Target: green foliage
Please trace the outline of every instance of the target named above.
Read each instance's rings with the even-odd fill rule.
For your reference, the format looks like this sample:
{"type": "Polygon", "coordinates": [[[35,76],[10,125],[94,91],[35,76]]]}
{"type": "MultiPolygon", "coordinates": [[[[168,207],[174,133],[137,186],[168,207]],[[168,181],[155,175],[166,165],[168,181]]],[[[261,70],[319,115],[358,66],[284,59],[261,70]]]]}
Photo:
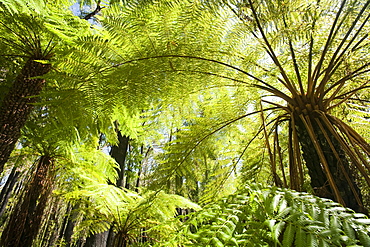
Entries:
{"type": "MultiPolygon", "coordinates": [[[[249,145],[245,138],[245,133],[258,133],[258,122],[251,118],[245,117],[246,108],[242,108],[253,102],[253,95],[236,98],[236,94],[240,93],[239,88],[229,87],[231,88],[216,88],[194,93],[178,106],[174,104],[168,109],[161,109],[161,114],[167,114],[159,117],[162,122],[168,121],[168,114],[171,114],[172,125],[167,126],[169,132],[167,137],[169,141],[162,147],[166,152],[155,157],[159,162],[151,177],[151,186],[162,188],[187,196],[203,205],[232,191],[236,183],[235,178],[243,165],[255,164],[262,169],[262,158],[239,151],[247,148],[258,148],[249,145]],[[236,104],[240,104],[240,108],[235,108],[236,104]]],[[[263,149],[257,150],[262,153],[263,149]]]]}
{"type": "Polygon", "coordinates": [[[174,233],[177,229],[180,218],[175,218],[177,213],[176,208],[186,208],[199,210],[201,208],[196,204],[191,202],[185,198],[177,195],[173,195],[158,191],[157,192],[149,191],[140,193],[110,185],[96,179],[93,174],[83,173],[79,173],[85,182],[83,187],[73,191],[62,194],[68,201],[81,203],[80,212],[83,216],[83,220],[79,223],[77,233],[89,229],[89,234],[94,234],[103,232],[107,230],[112,226],[116,235],[116,240],[121,238],[130,243],[135,243],[136,239],[141,237],[143,230],[148,234],[149,238],[158,241],[163,241],[167,239],[169,235],[174,233]]]}
{"type": "Polygon", "coordinates": [[[265,188],[255,185],[251,185],[217,202],[213,203],[191,216],[189,220],[184,223],[184,229],[179,234],[184,234],[187,241],[183,242],[187,246],[313,246],[368,246],[370,238],[370,220],[365,215],[356,213],[328,199],[319,198],[306,193],[302,193],[291,190],[272,187],[265,188]]]}
{"type": "Polygon", "coordinates": [[[2,19],[0,23],[1,36],[1,40],[7,45],[7,49],[1,51],[1,55],[18,57],[26,56],[41,60],[47,60],[56,54],[62,52],[65,47],[66,43],[70,43],[76,37],[89,32],[88,24],[72,14],[67,5],[60,3],[58,5],[44,1],[3,1],[0,6],[0,11],[2,15],[2,19]]]}
{"type": "MultiPolygon", "coordinates": [[[[330,197],[359,211],[365,211],[362,206],[361,196],[354,180],[362,180],[370,184],[368,158],[370,151],[368,143],[349,126],[341,120],[338,108],[346,108],[345,103],[352,104],[360,102],[368,109],[367,95],[369,66],[368,48],[369,1],[356,0],[352,1],[275,1],[265,0],[258,3],[250,0],[243,3],[239,1],[216,1],[191,2],[187,11],[170,23],[182,24],[184,19],[190,22],[194,31],[185,34],[195,38],[182,39],[183,32],[174,28],[174,32],[178,32],[176,44],[182,44],[168,53],[151,58],[168,58],[175,65],[173,71],[201,75],[198,80],[207,89],[222,85],[226,87],[232,84],[236,87],[254,88],[250,93],[259,93],[261,104],[254,113],[261,114],[266,149],[270,159],[271,171],[276,185],[282,185],[299,190],[306,189],[308,175],[312,176],[311,185],[318,195],[326,195],[317,188],[325,188],[328,180],[330,197]],[[343,198],[357,198],[355,203],[343,198]],[[362,173],[357,179],[355,173],[362,173]],[[286,173],[289,165],[289,177],[286,173]],[[278,179],[280,174],[283,179],[278,179]]],[[[169,165],[171,171],[184,170],[194,164],[185,164],[184,160],[207,136],[195,127],[195,131],[188,135],[195,145],[185,145],[189,152],[174,148],[176,166],[169,165]]],[[[209,121],[203,132],[217,130],[217,125],[209,121]]],[[[235,104],[233,112],[238,112],[240,105],[235,104]]],[[[258,104],[251,105],[247,113],[258,104]]],[[[248,140],[254,139],[249,134],[248,140]]],[[[234,119],[242,116],[237,114],[234,119]]],[[[237,94],[236,98],[244,96],[237,94]]]]}
{"type": "MultiPolygon", "coordinates": [[[[253,186],[240,190],[217,203],[212,201],[233,191],[235,184],[246,181],[261,181],[270,184],[278,173],[284,179],[284,186],[302,188],[303,181],[289,183],[288,169],[292,180],[297,177],[302,180],[308,177],[306,169],[301,166],[300,143],[295,133],[288,131],[295,128],[294,121],[305,116],[302,112],[310,110],[317,99],[323,107],[314,112],[325,125],[345,149],[351,165],[362,169],[359,174],[368,179],[361,181],[363,189],[369,184],[367,159],[360,149],[369,152],[368,144],[340,119],[362,119],[353,123],[368,140],[367,124],[369,96],[366,90],[368,86],[368,1],[356,0],[342,2],[344,7],[336,24],[328,25],[328,20],[334,21],[341,3],[337,1],[218,1],[103,1],[104,8],[93,25],[72,15],[67,1],[41,1],[5,0],[0,3],[0,31],[1,99],[27,57],[32,57],[42,63],[52,63],[53,69],[45,78],[47,83],[33,114],[23,131],[20,150],[13,154],[26,153],[30,156],[48,153],[56,157],[58,194],[80,206],[76,230],[79,237],[102,232],[113,226],[118,238],[128,239],[132,245],[144,227],[153,241],[166,242],[178,229],[179,233],[170,244],[176,246],[180,243],[191,246],[333,246],[349,245],[369,246],[369,220],[328,200],[288,190],[253,186]],[[185,229],[179,230],[181,218],[175,218],[177,207],[200,209],[197,205],[177,195],[141,190],[136,192],[108,185],[106,181],[115,181],[117,164],[98,145],[99,136],[103,133],[106,145],[113,145],[117,142],[115,122],[122,133],[148,145],[160,145],[155,152],[164,154],[149,158],[154,164],[148,171],[152,187],[183,195],[208,206],[184,223],[185,229]],[[312,99],[302,103],[308,92],[312,99]],[[281,170],[275,173],[279,161],[281,170]],[[271,141],[273,150],[266,147],[271,141]],[[335,33],[330,37],[331,26],[335,33]],[[294,146],[288,138],[294,138],[294,146]]],[[[143,153],[126,159],[140,164],[143,153]]],[[[96,1],[86,0],[79,3],[94,5],[96,1]]]]}
{"type": "Polygon", "coordinates": [[[0,6],[2,10],[6,10],[11,13],[18,14],[23,12],[30,14],[33,12],[38,14],[39,13],[45,8],[45,1],[43,0],[26,1],[20,0],[5,0],[0,3],[0,6]]]}

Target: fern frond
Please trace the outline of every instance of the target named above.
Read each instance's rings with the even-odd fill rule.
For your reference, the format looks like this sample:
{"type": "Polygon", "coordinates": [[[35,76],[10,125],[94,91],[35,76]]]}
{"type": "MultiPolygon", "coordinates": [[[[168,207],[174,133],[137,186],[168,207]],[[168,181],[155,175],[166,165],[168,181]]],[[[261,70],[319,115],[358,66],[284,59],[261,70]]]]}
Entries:
{"type": "Polygon", "coordinates": [[[366,246],[370,233],[370,220],[364,215],[355,213],[327,199],[323,199],[304,193],[300,193],[286,189],[279,189],[275,187],[263,188],[254,185],[241,190],[237,193],[209,206],[194,214],[186,224],[191,227],[179,232],[186,235],[192,246],[198,246],[202,243],[211,242],[227,245],[230,239],[235,238],[240,246],[258,246],[262,243],[270,246],[274,245],[279,246],[324,246],[362,245],[366,246]],[[276,209],[276,205],[283,205],[291,210],[281,215],[276,209]],[[230,224],[226,224],[232,216],[240,219],[230,224]],[[248,244],[244,244],[243,238],[248,238],[248,244]]]}
{"type": "Polygon", "coordinates": [[[34,13],[39,14],[45,10],[46,4],[45,0],[35,0],[31,1],[17,0],[5,0],[0,3],[0,11],[4,11],[5,10],[8,12],[12,14],[16,14],[25,13],[30,14],[34,13]]]}

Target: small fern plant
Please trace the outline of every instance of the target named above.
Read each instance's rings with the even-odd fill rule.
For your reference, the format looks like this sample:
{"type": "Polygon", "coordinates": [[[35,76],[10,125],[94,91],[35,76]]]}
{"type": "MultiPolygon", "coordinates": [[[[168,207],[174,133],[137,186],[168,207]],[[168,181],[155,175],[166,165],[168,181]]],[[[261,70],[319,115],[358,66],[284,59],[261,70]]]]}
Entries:
{"type": "Polygon", "coordinates": [[[73,191],[64,193],[60,192],[66,200],[72,203],[79,203],[85,206],[80,208],[83,220],[78,222],[75,234],[78,236],[101,233],[108,230],[112,227],[114,234],[113,247],[126,246],[139,246],[142,241],[149,245],[153,242],[159,242],[166,241],[179,227],[181,218],[176,217],[178,208],[186,208],[196,210],[201,210],[200,206],[183,197],[172,194],[167,194],[161,191],[143,191],[137,192],[107,184],[106,182],[92,174],[88,174],[79,169],[81,181],[84,183],[79,188],[73,191]]]}
{"type": "Polygon", "coordinates": [[[309,194],[286,189],[281,189],[276,187],[262,188],[256,184],[245,188],[193,214],[179,233],[186,246],[304,246],[370,246],[370,220],[364,215],[343,207],[339,204],[328,199],[319,198],[309,194]]]}

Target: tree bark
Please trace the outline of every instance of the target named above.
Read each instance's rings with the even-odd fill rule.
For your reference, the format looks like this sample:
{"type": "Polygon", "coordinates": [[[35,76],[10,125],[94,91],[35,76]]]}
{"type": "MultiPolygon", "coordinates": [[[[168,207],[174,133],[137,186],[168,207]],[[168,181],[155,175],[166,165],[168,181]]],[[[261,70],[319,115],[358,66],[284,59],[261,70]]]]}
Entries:
{"type": "Polygon", "coordinates": [[[120,169],[117,169],[118,176],[118,180],[116,182],[116,186],[119,187],[123,187],[125,184],[125,171],[126,167],[125,164],[127,155],[127,151],[129,143],[129,137],[125,136],[122,136],[121,132],[118,130],[116,130],[118,138],[118,144],[111,147],[111,149],[110,153],[111,157],[115,159],[118,164],[120,169]]]}
{"type": "Polygon", "coordinates": [[[99,1],[98,0],[97,5],[94,11],[88,14],[84,17],[83,18],[83,19],[88,20],[90,19],[99,13],[104,7],[101,7],[100,5],[101,1],[99,1]]]}
{"type": "Polygon", "coordinates": [[[11,195],[15,185],[17,181],[20,174],[20,173],[15,166],[14,166],[0,194],[0,204],[1,202],[0,209],[0,217],[2,216],[5,211],[6,207],[6,206],[11,195]]]}
{"type": "MultiPolygon", "coordinates": [[[[116,126],[116,131],[118,139],[118,144],[113,146],[112,146],[110,154],[112,158],[116,159],[115,160],[119,165],[120,170],[119,168],[118,170],[117,168],[118,178],[115,185],[120,188],[122,188],[127,185],[126,184],[127,177],[125,177],[126,163],[127,154],[129,143],[129,137],[127,136],[123,136],[116,126]]],[[[106,247],[109,247],[114,246],[114,242],[116,238],[116,233],[115,235],[112,225],[108,232],[107,242],[106,243],[106,247]]]]}
{"type": "Polygon", "coordinates": [[[39,159],[35,174],[29,184],[24,191],[21,198],[10,216],[9,221],[2,234],[0,246],[5,247],[13,247],[32,246],[33,239],[37,236],[44,210],[49,196],[52,190],[53,179],[52,175],[53,161],[51,157],[43,156],[39,159]]]}
{"type": "MultiPolygon", "coordinates": [[[[335,183],[346,207],[350,208],[357,212],[366,213],[366,209],[363,206],[361,192],[354,179],[349,162],[342,147],[335,137],[328,130],[326,132],[340,159],[338,160],[328,141],[318,125],[313,121],[311,121],[313,125],[315,135],[323,152],[331,173],[335,179],[335,183]],[[350,182],[360,198],[361,202],[357,202],[355,198],[355,194],[351,189],[350,182]],[[346,175],[349,180],[346,179],[346,175]]],[[[296,128],[303,155],[311,180],[311,186],[317,196],[331,199],[336,201],[333,189],[330,185],[327,175],[323,167],[323,165],[308,133],[302,122],[298,119],[296,128]]]]}
{"type": "Polygon", "coordinates": [[[112,224],[111,227],[110,227],[107,239],[106,247],[113,247],[115,234],[113,228],[112,224]]]}
{"type": "MultiPolygon", "coordinates": [[[[129,137],[122,135],[118,128],[118,123],[114,123],[116,124],[116,131],[118,139],[117,145],[112,146],[110,153],[111,157],[115,159],[119,166],[119,169],[116,170],[118,174],[118,180],[113,184],[121,189],[126,184],[125,179],[126,161],[127,153],[129,142],[129,137]]],[[[109,247],[113,246],[113,242],[115,238],[115,234],[112,226],[108,231],[90,236],[86,239],[85,247],[109,247]]]]}
{"type": "Polygon", "coordinates": [[[31,57],[25,64],[19,75],[16,78],[12,86],[1,104],[0,115],[0,175],[2,172],[5,164],[9,158],[11,153],[15,147],[17,141],[21,134],[21,130],[24,126],[33,108],[32,102],[33,103],[37,102],[37,98],[33,96],[39,95],[45,83],[45,80],[36,77],[44,75],[50,71],[51,65],[38,63],[31,57]]]}
{"type": "Polygon", "coordinates": [[[86,242],[84,247],[104,247],[108,246],[107,243],[109,232],[110,231],[106,231],[104,232],[103,232],[90,236],[86,239],[86,242]]]}
{"type": "Polygon", "coordinates": [[[60,236],[59,238],[64,240],[66,244],[64,245],[67,247],[73,246],[72,238],[74,233],[74,229],[76,225],[76,218],[78,214],[76,211],[80,206],[79,202],[78,204],[77,202],[74,206],[68,205],[67,210],[67,214],[64,218],[63,222],[63,226],[61,230],[60,236]]]}

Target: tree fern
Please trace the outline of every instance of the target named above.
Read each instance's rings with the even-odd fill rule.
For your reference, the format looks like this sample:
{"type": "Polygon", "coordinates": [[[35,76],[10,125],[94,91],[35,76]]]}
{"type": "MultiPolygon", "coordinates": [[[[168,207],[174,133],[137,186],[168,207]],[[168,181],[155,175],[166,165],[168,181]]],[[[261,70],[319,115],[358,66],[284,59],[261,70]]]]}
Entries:
{"type": "MultiPolygon", "coordinates": [[[[20,136],[20,131],[27,120],[33,108],[32,104],[38,101],[37,97],[42,90],[45,84],[45,79],[41,77],[50,72],[52,67],[49,60],[62,55],[64,46],[78,35],[70,29],[86,30],[87,26],[69,12],[60,11],[67,6],[59,6],[59,10],[54,4],[48,4],[44,1],[31,1],[30,3],[22,1],[1,2],[0,10],[2,17],[0,28],[2,34],[0,38],[5,45],[6,49],[1,51],[1,55],[8,58],[15,58],[18,63],[23,64],[18,69],[12,72],[18,74],[12,82],[6,82],[10,85],[9,90],[3,92],[1,111],[1,132],[3,136],[1,144],[2,149],[1,154],[0,171],[3,171],[3,167],[14,147],[16,142],[20,136]],[[68,41],[63,39],[68,36],[68,41]]],[[[12,73],[5,68],[6,73],[12,73]]]]}
{"type": "MultiPolygon", "coordinates": [[[[271,172],[277,185],[284,184],[278,180],[281,173],[286,185],[298,190],[308,189],[306,177],[311,176],[311,189],[318,195],[331,198],[358,211],[366,212],[356,180],[369,184],[368,165],[363,166],[369,155],[369,145],[355,130],[341,120],[340,109],[346,108],[345,103],[361,102],[367,106],[366,94],[369,61],[365,55],[368,49],[367,35],[369,18],[368,11],[369,1],[343,1],[289,2],[279,3],[271,1],[241,3],[237,1],[216,1],[189,3],[188,11],[183,13],[182,18],[176,18],[180,24],[187,19],[194,27],[193,31],[186,33],[198,39],[182,39],[183,32],[175,29],[179,34],[176,41],[177,47],[168,52],[151,54],[147,53],[145,58],[134,61],[141,64],[150,60],[156,60],[158,66],[166,69],[166,61],[170,60],[173,66],[172,71],[190,75],[196,74],[204,80],[207,74],[209,79],[204,85],[220,85],[232,82],[241,87],[254,87],[261,95],[261,107],[254,112],[262,114],[266,147],[271,161],[271,172]],[[290,162],[286,169],[283,164],[285,160],[290,162]],[[362,178],[356,179],[356,173],[360,173],[362,178]],[[357,99],[354,95],[361,95],[362,99],[357,99]],[[287,149],[285,153],[277,150],[287,149]],[[290,174],[287,178],[285,168],[290,174]],[[277,162],[281,162],[278,170],[277,162]],[[328,19],[332,20],[328,26],[328,19]]],[[[116,64],[117,68],[127,68],[127,63],[116,64]]],[[[167,73],[172,80],[173,73],[167,73]]]]}
{"type": "Polygon", "coordinates": [[[177,227],[173,219],[177,213],[176,208],[186,208],[199,209],[199,206],[182,197],[175,195],[166,194],[162,192],[154,192],[148,191],[140,194],[126,189],[122,189],[96,181],[91,175],[86,174],[81,177],[86,181],[86,185],[82,188],[71,192],[63,193],[64,197],[68,200],[76,201],[84,198],[89,200],[92,204],[85,208],[80,208],[84,214],[84,218],[79,227],[80,231],[89,228],[91,233],[95,233],[102,232],[109,229],[110,225],[113,226],[116,236],[116,241],[123,239],[129,243],[134,243],[136,238],[140,238],[140,233],[144,227],[149,237],[161,241],[166,238],[166,234],[173,233],[177,227]]]}

